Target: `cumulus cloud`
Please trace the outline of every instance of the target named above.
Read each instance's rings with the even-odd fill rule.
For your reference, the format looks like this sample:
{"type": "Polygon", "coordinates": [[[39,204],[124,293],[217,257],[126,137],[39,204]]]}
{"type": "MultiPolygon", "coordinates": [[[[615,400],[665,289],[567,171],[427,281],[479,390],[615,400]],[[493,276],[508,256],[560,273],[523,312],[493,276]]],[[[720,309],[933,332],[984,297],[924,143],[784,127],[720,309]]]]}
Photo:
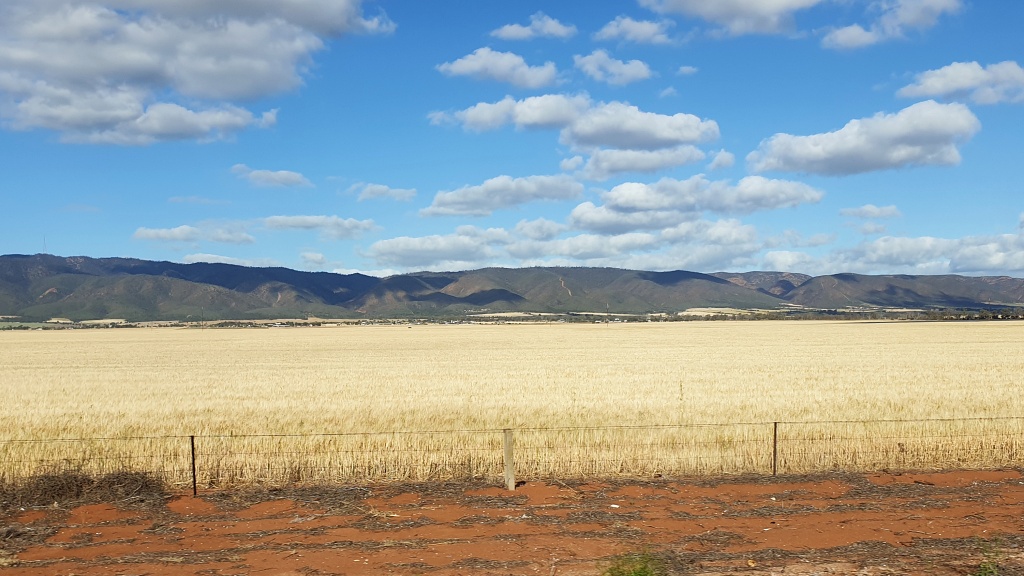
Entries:
{"type": "Polygon", "coordinates": [[[578,169],[583,166],[585,161],[583,157],[579,155],[576,155],[569,158],[563,159],[560,163],[560,169],[564,171],[573,171],[578,169]]]}
{"type": "Polygon", "coordinates": [[[540,218],[533,220],[521,220],[515,227],[515,233],[532,240],[549,240],[556,237],[568,228],[564,225],[544,218],[540,218]]]}
{"type": "Polygon", "coordinates": [[[563,24],[540,11],[531,16],[529,25],[511,24],[505,25],[491,32],[491,36],[507,40],[529,40],[534,38],[543,37],[566,39],[575,35],[577,31],[576,26],[563,24]]]}
{"type": "Polygon", "coordinates": [[[548,94],[517,100],[508,95],[499,102],[490,103],[482,102],[463,110],[452,113],[446,112],[434,112],[429,115],[431,122],[436,125],[450,123],[460,124],[467,130],[479,131],[492,130],[512,123],[518,129],[543,129],[560,128],[571,123],[591,106],[590,98],[585,95],[548,94]]]}
{"type": "Polygon", "coordinates": [[[708,141],[719,137],[719,126],[714,120],[704,120],[694,115],[683,113],[668,115],[642,111],[638,107],[618,101],[594,103],[587,95],[574,95],[551,94],[516,100],[509,96],[495,103],[479,103],[469,108],[454,112],[434,112],[429,116],[433,124],[457,123],[467,129],[480,131],[497,129],[510,124],[519,129],[561,129],[560,136],[562,143],[577,149],[617,148],[621,149],[652,150],[708,141]]]}
{"type": "Polygon", "coordinates": [[[783,180],[773,180],[758,176],[750,176],[742,179],[734,185],[726,181],[709,181],[701,174],[685,180],[665,178],[651,184],[628,182],[616,186],[601,195],[604,205],[598,206],[591,202],[585,202],[577,206],[570,215],[569,222],[573,227],[604,233],[620,233],[631,230],[646,229],[661,229],[697,219],[701,213],[745,214],[760,211],[773,210],[820,202],[823,193],[803,183],[783,180]]]}
{"type": "Polygon", "coordinates": [[[133,235],[134,238],[144,240],[166,241],[175,242],[192,242],[200,240],[202,235],[200,229],[187,225],[183,225],[175,228],[170,228],[158,229],[142,227],[138,228],[133,235]]]}
{"type": "Polygon", "coordinates": [[[626,16],[618,16],[593,35],[596,40],[623,40],[636,43],[659,44],[668,44],[672,42],[667,31],[675,24],[669,20],[653,21],[638,21],[626,16]]]}
{"type": "Polygon", "coordinates": [[[888,228],[884,225],[876,222],[866,222],[858,227],[858,231],[865,236],[881,234],[886,232],[888,228]]]}
{"type": "Polygon", "coordinates": [[[380,263],[407,268],[420,269],[438,269],[453,270],[471,268],[494,257],[495,253],[487,244],[472,236],[455,233],[447,235],[434,235],[422,237],[399,237],[377,241],[368,248],[368,255],[380,263]]]}
{"type": "Polygon", "coordinates": [[[566,238],[547,241],[527,241],[514,244],[508,247],[509,253],[520,259],[542,258],[546,260],[564,258],[567,263],[590,265],[603,264],[612,258],[630,256],[636,253],[657,248],[660,240],[653,233],[630,233],[605,236],[590,234],[582,234],[566,238]]]}
{"type": "Polygon", "coordinates": [[[893,205],[879,207],[872,204],[868,204],[855,208],[846,208],[839,211],[841,215],[850,217],[866,219],[875,219],[896,218],[902,216],[898,208],[893,205]]]}
{"type": "Polygon", "coordinates": [[[291,171],[282,170],[278,171],[262,170],[256,170],[249,167],[244,164],[236,164],[230,169],[233,173],[257,186],[264,187],[312,187],[313,185],[306,177],[299,173],[291,171]]]}
{"type": "Polygon", "coordinates": [[[718,25],[722,26],[724,31],[732,35],[738,35],[756,33],[769,34],[789,31],[793,25],[793,13],[818,5],[823,0],[719,0],[715,1],[699,0],[640,0],[641,5],[660,13],[681,14],[690,17],[697,17],[718,25]]]}
{"type": "Polygon", "coordinates": [[[943,14],[954,14],[962,8],[963,4],[962,0],[893,0],[889,2],[881,3],[882,13],[868,28],[856,24],[832,30],[823,38],[822,43],[824,47],[836,49],[856,49],[885,41],[904,37],[908,30],[923,30],[933,27],[943,14]]]}
{"type": "Polygon", "coordinates": [[[564,128],[561,135],[563,143],[582,148],[608,147],[639,150],[652,150],[713,140],[719,137],[719,127],[714,120],[703,120],[691,114],[681,113],[666,115],[641,111],[638,107],[620,102],[610,102],[593,106],[564,128]]]}
{"type": "Polygon", "coordinates": [[[679,166],[700,161],[705,158],[705,153],[690,144],[676,147],[658,150],[636,150],[600,149],[593,151],[579,175],[583,178],[590,180],[605,180],[615,175],[628,172],[653,172],[667,168],[679,166]]]}
{"type": "Polygon", "coordinates": [[[908,107],[895,114],[877,114],[873,117],[849,121],[841,130],[807,136],[796,136],[783,133],[777,134],[762,142],[758,149],[747,156],[747,162],[755,172],[777,170],[832,175],[842,175],[913,166],[936,165],[956,165],[962,160],[957,145],[970,139],[980,128],[980,122],[966,106],[957,103],[941,104],[928,100],[908,107]]]}
{"type": "Polygon", "coordinates": [[[482,47],[468,55],[454,61],[438,65],[437,69],[444,74],[450,76],[469,76],[480,79],[489,79],[509,83],[522,88],[540,88],[554,83],[557,78],[557,68],[552,61],[539,66],[529,66],[521,56],[515,53],[494,51],[488,47],[482,47]]]}
{"type": "MultiPolygon", "coordinates": [[[[1016,233],[966,237],[954,239],[928,236],[910,237],[885,236],[865,241],[851,248],[838,249],[819,257],[797,252],[770,252],[765,255],[765,262],[775,262],[775,269],[798,270],[814,274],[826,274],[840,272],[852,272],[868,274],[891,274],[896,273],[919,274],[973,274],[1002,275],[1024,272],[1024,230],[1016,233]]],[[[865,234],[875,234],[869,230],[865,234]]]]}
{"type": "Polygon", "coordinates": [[[733,166],[735,162],[735,155],[723,149],[716,153],[708,167],[709,170],[713,170],[729,168],[733,166]]]}
{"type": "Polygon", "coordinates": [[[532,176],[517,178],[504,175],[487,180],[481,185],[467,186],[451,191],[437,192],[431,206],[422,210],[421,214],[429,216],[452,215],[486,216],[497,210],[511,207],[537,200],[561,200],[577,198],[582,192],[583,186],[567,175],[542,176],[532,176]]]}
{"type": "Polygon", "coordinates": [[[317,252],[302,252],[299,256],[303,267],[309,269],[323,269],[328,266],[329,262],[328,258],[324,254],[317,252]]]}
{"type": "Polygon", "coordinates": [[[0,5],[0,113],[13,128],[55,130],[67,142],[144,145],[167,140],[228,138],[246,128],[272,126],[276,120],[276,111],[256,113],[232,104],[231,100],[263,97],[299,88],[315,53],[324,48],[325,39],[352,32],[387,32],[394,27],[384,15],[369,19],[362,17],[358,0],[325,1],[321,0],[201,2],[177,2],[170,0],[69,0],[65,1],[9,0],[0,5]]]}
{"type": "Polygon", "coordinates": [[[683,76],[696,74],[700,70],[696,66],[684,65],[680,66],[676,73],[679,75],[683,75],[683,76]]]}
{"type": "Polygon", "coordinates": [[[586,56],[574,55],[575,66],[593,79],[613,85],[623,85],[650,78],[652,73],[648,65],[640,60],[623,61],[611,57],[607,51],[598,49],[586,56]]]}
{"type": "Polygon", "coordinates": [[[358,183],[349,188],[350,192],[359,192],[358,201],[386,198],[402,201],[411,201],[416,195],[418,190],[414,189],[393,188],[385,185],[369,183],[358,183]]]}
{"type": "Polygon", "coordinates": [[[1024,69],[1016,61],[1006,61],[982,67],[977,61],[970,62],[955,62],[942,68],[917,74],[913,83],[902,88],[897,92],[898,96],[911,98],[922,97],[966,97],[976,104],[1019,103],[1024,101],[1024,69]]]}
{"type": "Polygon", "coordinates": [[[219,225],[211,223],[206,223],[196,226],[184,225],[173,228],[151,228],[141,227],[137,229],[133,235],[134,239],[168,242],[195,243],[201,241],[207,241],[232,244],[250,244],[255,242],[255,238],[246,231],[243,225],[219,225]]]}
{"type": "Polygon", "coordinates": [[[243,229],[231,228],[214,228],[206,231],[206,239],[214,242],[234,244],[250,244],[255,242],[255,238],[243,229]]]}
{"type": "Polygon", "coordinates": [[[330,216],[322,215],[298,215],[294,216],[273,216],[265,218],[263,222],[267,228],[281,230],[312,230],[321,232],[325,237],[336,239],[344,239],[356,237],[363,232],[373,230],[376,226],[372,220],[358,220],[351,218],[341,218],[335,215],[330,216]]]}

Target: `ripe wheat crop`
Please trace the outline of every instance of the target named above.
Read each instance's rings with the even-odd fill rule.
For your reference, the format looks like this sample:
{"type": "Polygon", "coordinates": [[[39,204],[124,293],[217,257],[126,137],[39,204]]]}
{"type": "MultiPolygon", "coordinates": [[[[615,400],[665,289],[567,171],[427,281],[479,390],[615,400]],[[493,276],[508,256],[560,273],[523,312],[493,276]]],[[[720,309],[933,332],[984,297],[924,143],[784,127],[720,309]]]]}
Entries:
{"type": "Polygon", "coordinates": [[[774,454],[782,472],[889,467],[1003,466],[1017,461],[1024,426],[1021,389],[1024,364],[1024,323],[766,322],[611,324],[352,326],[275,329],[150,329],[1,332],[0,475],[9,480],[62,467],[93,473],[124,469],[151,470],[176,483],[189,480],[190,436],[195,435],[200,482],[213,485],[258,482],[496,477],[502,468],[502,428],[515,429],[517,471],[521,476],[770,472],[774,454]]]}

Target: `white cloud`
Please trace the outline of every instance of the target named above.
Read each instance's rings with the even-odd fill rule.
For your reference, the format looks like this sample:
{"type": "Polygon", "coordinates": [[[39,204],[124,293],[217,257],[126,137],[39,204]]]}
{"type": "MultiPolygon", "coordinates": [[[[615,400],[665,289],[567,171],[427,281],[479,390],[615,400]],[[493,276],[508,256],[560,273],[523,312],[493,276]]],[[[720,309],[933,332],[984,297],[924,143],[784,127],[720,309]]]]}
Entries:
{"type": "Polygon", "coordinates": [[[652,73],[648,65],[640,60],[631,60],[627,62],[613,58],[604,50],[599,49],[586,56],[574,55],[575,66],[593,79],[613,85],[623,85],[650,78],[652,73]]]}
{"type": "Polygon", "coordinates": [[[667,168],[679,166],[700,161],[705,158],[705,154],[697,148],[691,145],[683,145],[677,147],[658,150],[639,150],[599,149],[592,152],[580,174],[581,177],[590,180],[605,180],[615,175],[627,172],[653,172],[667,168]]]}
{"type": "Polygon", "coordinates": [[[532,176],[517,178],[504,175],[487,180],[481,185],[463,187],[456,190],[437,192],[431,206],[422,210],[421,214],[429,216],[444,215],[457,215],[486,216],[499,209],[507,208],[537,200],[561,200],[577,198],[582,192],[583,186],[567,175],[542,176],[532,176]]]}
{"type": "Polygon", "coordinates": [[[472,268],[494,257],[495,253],[487,244],[474,237],[457,234],[436,235],[421,237],[398,237],[379,241],[372,244],[368,250],[369,256],[378,262],[410,269],[436,269],[452,270],[472,268]]]}
{"type": "Polygon", "coordinates": [[[491,36],[507,40],[527,40],[540,37],[546,37],[564,39],[574,36],[578,31],[574,25],[566,25],[542,12],[537,12],[530,17],[530,24],[526,26],[515,24],[505,25],[491,32],[491,36]]]}
{"type": "Polygon", "coordinates": [[[565,258],[577,265],[581,264],[586,265],[601,264],[603,260],[630,255],[643,251],[658,248],[659,240],[655,234],[634,232],[607,236],[583,234],[567,238],[536,242],[528,241],[509,246],[508,251],[517,258],[565,258]]]}
{"type": "Polygon", "coordinates": [[[182,262],[187,264],[194,263],[203,263],[226,264],[250,267],[273,267],[281,265],[276,260],[270,259],[246,259],[219,255],[204,253],[196,253],[187,255],[182,258],[182,262]]]}
{"type": "Polygon", "coordinates": [[[350,218],[344,219],[337,216],[315,215],[300,215],[296,216],[273,216],[263,219],[264,224],[267,228],[281,230],[313,230],[320,231],[324,236],[335,239],[343,239],[356,237],[363,232],[377,228],[372,220],[357,220],[350,218]]]}
{"type": "Polygon", "coordinates": [[[807,273],[808,270],[816,269],[818,265],[814,257],[805,253],[792,251],[770,251],[765,253],[762,259],[764,264],[762,268],[769,270],[807,273]]]}
{"type": "Polygon", "coordinates": [[[256,241],[254,237],[244,230],[235,228],[214,228],[206,231],[206,239],[214,242],[236,244],[250,244],[256,241]]]}
{"type": "Polygon", "coordinates": [[[656,210],[683,210],[689,212],[747,213],[793,207],[803,204],[819,202],[823,196],[821,192],[803,183],[784,180],[773,180],[758,176],[747,176],[732,186],[726,181],[709,181],[701,174],[684,180],[664,178],[652,184],[629,182],[619,185],[602,195],[602,199],[614,210],[625,212],[656,210]]]}
{"type": "Polygon", "coordinates": [[[803,183],[783,180],[772,180],[758,176],[745,177],[733,186],[726,181],[709,181],[702,174],[683,180],[664,178],[652,184],[628,182],[616,186],[601,195],[604,205],[598,206],[591,202],[583,202],[570,213],[569,224],[577,228],[603,233],[620,233],[633,230],[662,229],[697,219],[702,212],[741,214],[779,209],[820,202],[823,193],[803,183]]]}
{"type": "Polygon", "coordinates": [[[469,108],[454,112],[434,112],[429,116],[433,124],[457,123],[470,130],[492,130],[510,124],[519,129],[561,129],[561,142],[577,149],[617,148],[623,149],[653,150],[713,140],[719,137],[719,126],[714,120],[703,120],[694,115],[682,113],[667,115],[641,111],[638,107],[617,101],[593,103],[587,95],[568,96],[557,93],[516,100],[508,96],[496,103],[479,103],[469,108]]]}
{"type": "Polygon", "coordinates": [[[665,98],[674,96],[678,95],[678,91],[674,87],[670,86],[661,90],[658,94],[659,98],[665,98]]]}
{"type": "Polygon", "coordinates": [[[139,227],[133,235],[134,239],[168,242],[183,242],[192,243],[202,241],[207,241],[232,244],[250,244],[255,242],[255,238],[246,231],[242,225],[220,225],[213,223],[205,223],[198,226],[183,225],[173,228],[158,229],[139,227]]]}
{"type": "MultiPolygon", "coordinates": [[[[868,274],[893,274],[897,273],[920,274],[972,274],[1001,275],[1024,272],[1024,233],[1006,234],[949,239],[926,236],[918,237],[900,237],[886,236],[864,242],[852,248],[840,249],[818,258],[796,253],[785,259],[792,263],[779,268],[791,270],[801,269],[807,273],[823,274],[841,272],[852,272],[868,274]]],[[[772,253],[768,253],[764,260],[777,257],[772,253]]]]}
{"type": "Polygon", "coordinates": [[[865,236],[881,234],[887,232],[887,227],[882,224],[874,222],[867,222],[858,227],[858,231],[865,236]]]}
{"type": "Polygon", "coordinates": [[[684,221],[696,218],[695,213],[672,209],[653,209],[629,211],[616,209],[607,205],[598,206],[589,201],[580,204],[569,214],[569,224],[574,228],[605,234],[620,234],[638,230],[659,230],[674,226],[684,221]]]}
{"type": "Polygon", "coordinates": [[[580,168],[584,163],[584,159],[581,155],[577,155],[572,157],[564,159],[560,162],[560,169],[567,172],[576,170],[580,168]]]}
{"type": "Polygon", "coordinates": [[[300,255],[300,259],[303,267],[311,269],[324,269],[329,263],[328,259],[324,254],[317,252],[302,252],[300,255]]]}
{"type": "Polygon", "coordinates": [[[373,199],[388,198],[400,201],[411,201],[417,194],[417,189],[411,189],[393,188],[385,185],[369,183],[358,183],[348,189],[352,192],[359,191],[358,201],[363,201],[373,199]]]}
{"type": "Polygon", "coordinates": [[[928,100],[908,107],[895,114],[877,114],[870,118],[853,120],[837,131],[807,136],[797,136],[780,133],[762,142],[758,149],[747,156],[747,162],[754,171],[778,170],[831,175],[842,175],[913,166],[958,164],[961,159],[957,146],[971,138],[980,128],[980,122],[966,106],[957,103],[941,104],[928,100]]]}
{"type": "Polygon", "coordinates": [[[714,120],[703,120],[691,114],[678,113],[671,116],[641,111],[638,107],[620,102],[598,104],[592,107],[563,129],[562,142],[576,147],[587,148],[607,147],[628,149],[651,150],[712,140],[719,137],[719,128],[714,120]]]}
{"type": "Polygon", "coordinates": [[[514,53],[494,51],[488,47],[482,47],[470,54],[454,61],[438,65],[437,69],[444,74],[450,76],[468,76],[505,82],[524,88],[540,88],[554,83],[557,78],[557,68],[553,62],[547,62],[540,66],[528,66],[522,56],[514,53]]]}
{"type": "Polygon", "coordinates": [[[675,24],[667,20],[657,21],[638,21],[626,16],[618,16],[595,33],[594,38],[598,40],[623,40],[637,43],[660,44],[668,44],[672,42],[667,30],[675,24]]]}
{"type": "Polygon", "coordinates": [[[733,166],[735,162],[735,155],[723,149],[716,153],[708,167],[709,170],[713,170],[729,168],[733,166]]]}
{"type": "Polygon", "coordinates": [[[864,47],[877,43],[881,40],[880,35],[877,31],[870,31],[865,29],[859,25],[855,24],[840,28],[831,31],[822,39],[822,45],[828,48],[841,49],[852,49],[864,47]]]}
{"type": "Polygon", "coordinates": [[[202,236],[201,231],[197,228],[187,225],[183,225],[175,228],[163,229],[157,229],[141,227],[137,229],[133,235],[133,238],[144,240],[179,242],[194,242],[200,240],[202,236]]]}
{"type": "Polygon", "coordinates": [[[519,129],[541,129],[560,128],[571,123],[591,105],[590,99],[585,95],[570,96],[561,94],[549,94],[516,100],[509,96],[495,103],[479,103],[469,108],[453,113],[435,112],[430,115],[431,122],[436,125],[451,122],[459,123],[469,130],[480,131],[496,129],[511,123],[519,129]]]}
{"type": "Polygon", "coordinates": [[[696,66],[684,65],[678,68],[677,73],[679,75],[691,75],[695,74],[700,70],[696,66]]]}
{"type": "Polygon", "coordinates": [[[802,234],[794,230],[787,230],[784,234],[785,241],[789,246],[808,247],[814,247],[823,246],[835,242],[836,238],[836,234],[818,233],[805,238],[802,234]]]}
{"type": "Polygon", "coordinates": [[[521,220],[515,227],[515,232],[531,240],[549,240],[556,237],[568,228],[564,225],[544,218],[540,218],[533,220],[521,220]]]}
{"type": "Polygon", "coordinates": [[[276,118],[273,111],[259,115],[228,102],[235,99],[254,99],[299,88],[315,53],[324,48],[324,39],[350,32],[386,32],[392,27],[384,16],[364,20],[356,0],[329,2],[321,0],[199,2],[162,0],[6,0],[0,7],[0,114],[16,129],[49,129],[59,133],[62,141],[130,145],[144,145],[166,140],[227,138],[245,128],[271,126],[276,118]]]}
{"type": "Polygon", "coordinates": [[[291,171],[282,170],[278,171],[262,170],[255,170],[250,168],[244,164],[236,164],[230,169],[233,173],[257,186],[266,187],[312,187],[313,185],[306,177],[299,173],[291,171]]]}
{"type": "Polygon", "coordinates": [[[1024,102],[1024,69],[1016,61],[1006,61],[982,67],[977,61],[970,62],[956,62],[939,69],[927,71],[916,75],[915,82],[900,89],[896,95],[903,97],[958,97],[963,96],[978,104],[994,104],[1004,102],[1017,103],[1024,102]]]}
{"type": "Polygon", "coordinates": [[[856,24],[830,31],[822,40],[823,47],[838,49],[853,49],[871,45],[885,41],[904,37],[908,29],[924,30],[933,27],[943,14],[955,14],[963,7],[962,0],[891,0],[880,4],[882,11],[881,16],[866,29],[860,25],[856,24]]]}
{"type": "Polygon", "coordinates": [[[798,11],[812,7],[818,4],[823,0],[640,0],[641,5],[661,13],[672,13],[701,18],[707,21],[723,26],[726,32],[733,35],[756,33],[781,33],[792,29],[793,14],[798,11]]]}
{"type": "Polygon", "coordinates": [[[893,205],[879,207],[872,204],[868,204],[855,208],[847,208],[840,210],[840,214],[844,216],[866,219],[873,219],[896,218],[902,216],[898,208],[893,205]]]}

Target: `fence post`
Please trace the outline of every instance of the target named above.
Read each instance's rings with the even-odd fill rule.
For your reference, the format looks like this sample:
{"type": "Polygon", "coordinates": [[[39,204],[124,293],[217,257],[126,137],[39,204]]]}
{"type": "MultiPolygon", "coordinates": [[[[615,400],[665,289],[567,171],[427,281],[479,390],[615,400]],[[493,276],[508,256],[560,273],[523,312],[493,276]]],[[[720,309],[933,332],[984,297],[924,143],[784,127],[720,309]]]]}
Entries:
{"type": "Polygon", "coordinates": [[[776,477],[778,469],[778,430],[779,422],[773,422],[772,445],[772,475],[776,477]]]}
{"type": "Polygon", "coordinates": [[[512,429],[505,429],[503,442],[504,454],[504,477],[506,489],[510,491],[514,491],[516,485],[514,468],[513,447],[514,441],[512,429]]]}
{"type": "Polygon", "coordinates": [[[191,469],[193,493],[193,497],[197,496],[197,483],[196,460],[195,435],[190,435],[191,457],[191,469]]]}

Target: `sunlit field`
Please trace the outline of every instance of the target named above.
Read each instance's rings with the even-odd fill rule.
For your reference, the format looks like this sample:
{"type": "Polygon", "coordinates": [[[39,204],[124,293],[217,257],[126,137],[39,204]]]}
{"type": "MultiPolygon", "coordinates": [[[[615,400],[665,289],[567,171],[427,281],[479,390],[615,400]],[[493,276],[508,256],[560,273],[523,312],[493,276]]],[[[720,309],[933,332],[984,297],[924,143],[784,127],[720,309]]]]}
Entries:
{"type": "Polygon", "coordinates": [[[663,474],[757,472],[886,467],[1000,466],[1019,458],[1024,400],[1024,323],[760,322],[607,324],[352,326],[260,329],[147,329],[0,332],[0,460],[8,480],[62,466],[93,472],[124,468],[154,471],[180,483],[187,476],[190,436],[195,435],[201,478],[208,484],[367,479],[419,479],[501,475],[502,428],[515,430],[517,472],[522,475],[663,474]],[[937,419],[951,422],[863,424],[859,421],[937,419]]]}

